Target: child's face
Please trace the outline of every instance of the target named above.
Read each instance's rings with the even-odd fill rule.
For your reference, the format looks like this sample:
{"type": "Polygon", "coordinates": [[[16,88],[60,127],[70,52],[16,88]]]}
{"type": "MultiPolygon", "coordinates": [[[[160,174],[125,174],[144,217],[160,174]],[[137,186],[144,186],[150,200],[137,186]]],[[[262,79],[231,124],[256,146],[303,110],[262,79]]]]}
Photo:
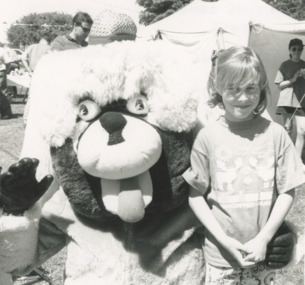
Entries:
{"type": "Polygon", "coordinates": [[[249,82],[242,86],[229,85],[224,91],[222,95],[223,102],[225,109],[225,115],[228,120],[238,122],[251,120],[254,116],[253,112],[258,105],[260,99],[260,95],[261,91],[258,83],[253,82],[249,82]]]}
{"type": "Polygon", "coordinates": [[[296,60],[296,61],[300,60],[301,55],[303,50],[303,46],[298,46],[298,45],[296,46],[292,46],[289,50],[291,57],[292,60],[296,60]]]}

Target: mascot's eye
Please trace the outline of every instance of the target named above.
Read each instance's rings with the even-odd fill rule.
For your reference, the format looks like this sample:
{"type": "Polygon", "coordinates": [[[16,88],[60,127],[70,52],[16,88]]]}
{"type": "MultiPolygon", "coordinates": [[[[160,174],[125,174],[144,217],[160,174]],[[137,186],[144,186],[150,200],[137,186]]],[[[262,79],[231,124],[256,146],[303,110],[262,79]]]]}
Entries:
{"type": "Polygon", "coordinates": [[[79,104],[79,112],[78,117],[85,121],[89,121],[95,118],[95,117],[101,113],[101,108],[93,101],[89,100],[85,100],[79,104]]]}
{"type": "Polygon", "coordinates": [[[133,98],[129,99],[126,105],[128,111],[134,114],[145,115],[149,112],[148,103],[148,101],[146,97],[142,95],[140,95],[133,98]]]}

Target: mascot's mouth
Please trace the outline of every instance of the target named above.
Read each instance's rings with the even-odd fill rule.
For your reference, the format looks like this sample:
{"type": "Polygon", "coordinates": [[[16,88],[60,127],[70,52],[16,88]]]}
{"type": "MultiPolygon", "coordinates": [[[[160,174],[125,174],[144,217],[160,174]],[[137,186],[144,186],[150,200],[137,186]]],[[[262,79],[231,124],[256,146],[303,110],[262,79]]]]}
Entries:
{"type": "Polygon", "coordinates": [[[101,179],[102,193],[102,198],[106,209],[110,212],[119,216],[123,220],[127,222],[136,222],[140,220],[144,217],[145,212],[145,208],[149,205],[152,200],[153,191],[151,177],[148,171],[145,172],[137,176],[120,180],[101,179]]]}
{"type": "Polygon", "coordinates": [[[145,209],[152,200],[153,189],[151,178],[148,170],[158,161],[161,155],[162,145],[160,136],[154,128],[145,122],[136,118],[116,112],[109,112],[104,114],[97,120],[91,124],[80,137],[77,144],[77,156],[80,165],[88,174],[101,179],[102,198],[105,208],[110,212],[117,215],[123,220],[127,222],[136,222],[142,219],[145,213],[145,209]]]}

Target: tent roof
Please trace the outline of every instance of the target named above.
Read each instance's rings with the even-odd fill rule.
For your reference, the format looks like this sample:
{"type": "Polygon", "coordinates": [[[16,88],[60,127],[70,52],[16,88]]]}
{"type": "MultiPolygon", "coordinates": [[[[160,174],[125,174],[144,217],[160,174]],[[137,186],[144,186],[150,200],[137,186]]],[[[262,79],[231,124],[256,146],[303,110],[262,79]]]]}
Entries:
{"type": "Polygon", "coordinates": [[[166,31],[178,33],[203,33],[207,31],[222,29],[228,32],[234,32],[234,33],[240,29],[248,28],[249,24],[254,23],[260,23],[266,25],[272,25],[286,23],[296,23],[298,21],[286,15],[260,0],[220,0],[217,2],[206,2],[199,0],[195,0],[175,13],[168,17],[153,24],[146,27],[142,32],[147,35],[152,35],[160,31],[166,31]]]}

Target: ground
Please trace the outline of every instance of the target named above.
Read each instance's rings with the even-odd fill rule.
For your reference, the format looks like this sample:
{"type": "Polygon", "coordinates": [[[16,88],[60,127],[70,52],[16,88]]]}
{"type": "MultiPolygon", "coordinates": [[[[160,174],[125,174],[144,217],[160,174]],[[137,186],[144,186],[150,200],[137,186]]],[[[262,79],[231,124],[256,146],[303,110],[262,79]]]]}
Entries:
{"type": "MultiPolygon", "coordinates": [[[[2,171],[6,171],[10,165],[18,160],[20,154],[24,133],[23,115],[25,104],[22,102],[13,102],[12,107],[14,115],[14,118],[9,120],[0,120],[0,166],[2,167],[2,171]]],[[[299,285],[304,284],[304,259],[292,268],[283,269],[278,271],[278,285],[299,285]]],[[[63,285],[65,252],[65,250],[63,250],[48,261],[43,266],[50,274],[52,281],[52,285],[63,285]]],[[[290,220],[300,228],[304,230],[305,226],[305,185],[303,187],[297,190],[297,196],[293,207],[288,216],[288,220],[290,220]]],[[[49,284],[43,281],[35,284],[40,285],[49,284]]]]}

